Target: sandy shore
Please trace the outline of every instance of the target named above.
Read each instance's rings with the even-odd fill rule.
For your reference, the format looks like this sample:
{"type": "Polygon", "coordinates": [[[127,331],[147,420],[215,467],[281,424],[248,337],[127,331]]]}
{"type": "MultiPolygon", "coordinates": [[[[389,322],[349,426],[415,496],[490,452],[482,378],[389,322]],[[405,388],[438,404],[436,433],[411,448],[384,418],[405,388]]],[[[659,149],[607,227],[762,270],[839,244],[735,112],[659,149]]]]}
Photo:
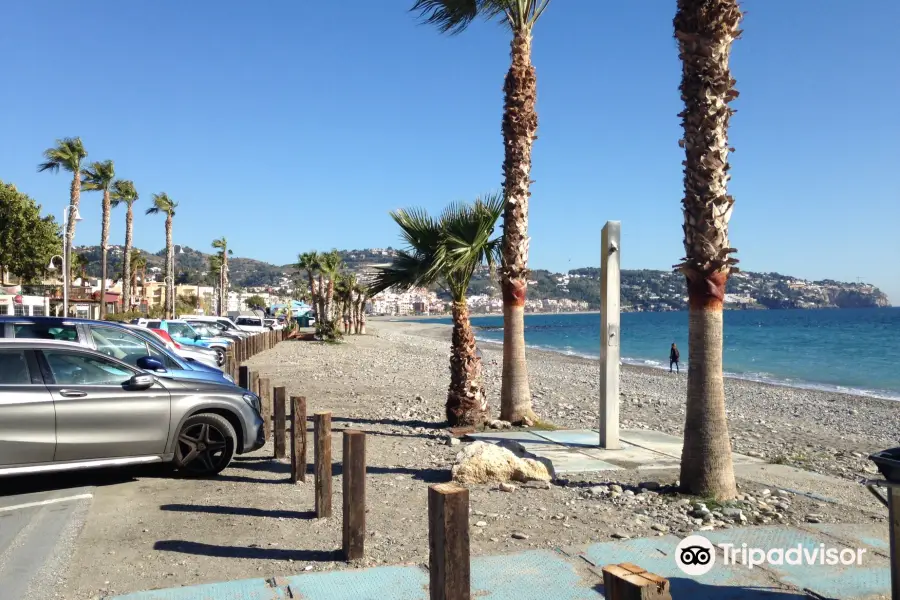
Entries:
{"type": "MultiPolygon", "coordinates": [[[[735,451],[810,470],[853,479],[869,476],[875,471],[867,456],[872,452],[900,444],[900,402],[814,390],[793,388],[730,378],[726,380],[726,394],[730,427],[735,451]]],[[[563,427],[587,427],[597,424],[599,396],[599,363],[593,360],[538,350],[529,350],[529,370],[535,409],[540,417],[563,427]]],[[[621,378],[622,426],[626,428],[647,428],[679,435],[683,432],[686,391],[686,374],[676,375],[660,369],[623,365],[621,378]]],[[[371,323],[378,336],[392,342],[446,354],[450,336],[450,325],[422,321],[410,322],[376,319],[371,323]]],[[[495,412],[499,413],[501,345],[481,341],[484,356],[489,399],[495,412]]]]}

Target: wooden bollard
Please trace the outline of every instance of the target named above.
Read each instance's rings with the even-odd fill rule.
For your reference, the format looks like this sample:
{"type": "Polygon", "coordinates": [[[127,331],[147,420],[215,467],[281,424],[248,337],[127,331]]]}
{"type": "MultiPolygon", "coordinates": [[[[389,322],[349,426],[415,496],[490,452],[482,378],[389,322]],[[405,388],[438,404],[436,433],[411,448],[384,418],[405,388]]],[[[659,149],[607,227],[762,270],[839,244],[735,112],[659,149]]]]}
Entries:
{"type": "Polygon", "coordinates": [[[364,554],[364,549],[366,518],[366,485],[365,432],[353,430],[344,430],[343,435],[342,474],[343,506],[343,550],[345,561],[363,558],[364,554]]]}
{"type": "Polygon", "coordinates": [[[225,363],[222,368],[223,372],[231,376],[236,380],[235,374],[236,370],[235,358],[233,345],[226,350],[226,356],[225,363]]]}
{"type": "Polygon", "coordinates": [[[250,378],[250,387],[246,389],[255,392],[258,388],[258,382],[260,378],[259,373],[255,371],[251,371],[250,378]]]}
{"type": "Polygon", "coordinates": [[[603,567],[604,597],[608,600],[672,600],[669,583],[667,579],[648,572],[639,566],[628,563],[623,563],[618,565],[610,565],[603,567]]]}
{"type": "Polygon", "coordinates": [[[326,518],[332,516],[332,473],[331,450],[331,412],[315,413],[314,420],[314,439],[315,447],[314,451],[315,475],[315,512],[317,518],[326,518]]]}
{"type": "Polygon", "coordinates": [[[471,600],[469,517],[469,489],[455,484],[437,484],[428,487],[430,600],[471,600]]]}
{"type": "Polygon", "coordinates": [[[307,452],[307,415],[306,398],[301,396],[291,396],[291,483],[306,482],[307,452]]]}
{"type": "Polygon", "coordinates": [[[274,387],[274,426],[273,430],[274,448],[274,456],[279,459],[286,457],[286,442],[285,438],[286,422],[286,387],[274,387]]]}
{"type": "Polygon", "coordinates": [[[257,383],[257,394],[260,398],[261,402],[261,417],[264,423],[263,428],[265,441],[268,441],[270,437],[269,433],[271,425],[272,415],[272,389],[270,379],[260,377],[257,383]]]}
{"type": "Polygon", "coordinates": [[[251,369],[247,366],[243,365],[239,367],[239,376],[237,381],[239,386],[247,390],[252,391],[251,383],[252,373],[251,369]]]}

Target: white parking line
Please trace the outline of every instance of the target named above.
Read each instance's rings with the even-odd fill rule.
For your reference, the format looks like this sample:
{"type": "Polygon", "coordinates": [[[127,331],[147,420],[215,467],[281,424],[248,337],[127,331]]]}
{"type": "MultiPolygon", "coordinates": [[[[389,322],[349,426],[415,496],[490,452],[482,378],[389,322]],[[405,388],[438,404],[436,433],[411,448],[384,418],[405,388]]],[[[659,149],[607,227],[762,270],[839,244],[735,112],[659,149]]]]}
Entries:
{"type": "Polygon", "coordinates": [[[74,500],[89,499],[93,497],[93,495],[89,493],[59,498],[54,498],[46,500],[9,506],[0,507],[0,512],[9,511],[45,505],[69,501],[74,500]]]}

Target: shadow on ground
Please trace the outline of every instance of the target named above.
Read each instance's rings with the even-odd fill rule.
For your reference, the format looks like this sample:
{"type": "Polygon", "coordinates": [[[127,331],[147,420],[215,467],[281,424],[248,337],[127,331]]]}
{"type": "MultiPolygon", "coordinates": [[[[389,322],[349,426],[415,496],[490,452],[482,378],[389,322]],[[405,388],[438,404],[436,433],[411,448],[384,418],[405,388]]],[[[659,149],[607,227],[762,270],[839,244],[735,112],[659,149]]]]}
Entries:
{"type": "MultiPolygon", "coordinates": [[[[268,458],[256,459],[249,458],[240,461],[239,465],[233,466],[250,471],[268,472],[286,475],[284,480],[256,478],[238,475],[218,475],[214,480],[255,482],[262,483],[283,483],[288,480],[291,469],[290,464],[268,458]]],[[[366,471],[367,475],[409,475],[415,480],[433,483],[442,483],[450,480],[450,469],[367,466],[366,471]]],[[[332,465],[332,476],[342,475],[342,463],[335,461],[332,465]]],[[[307,464],[307,475],[314,475],[315,469],[314,464],[307,464]]]]}
{"type": "Polygon", "coordinates": [[[244,507],[239,507],[214,505],[165,504],[160,506],[160,510],[164,511],[187,512],[191,512],[213,514],[224,514],[268,518],[311,519],[315,517],[315,513],[311,511],[273,510],[244,507]]]}
{"type": "Polygon", "coordinates": [[[313,562],[329,562],[342,560],[342,554],[338,551],[304,550],[282,549],[269,547],[265,548],[254,546],[247,547],[241,546],[222,546],[182,540],[159,540],[154,545],[154,550],[224,558],[240,558],[260,560],[286,560],[313,562]]]}
{"type": "Polygon", "coordinates": [[[0,497],[22,494],[58,490],[64,490],[69,488],[98,487],[121,484],[134,481],[138,478],[166,478],[177,479],[178,475],[171,466],[155,464],[130,467],[84,470],[47,474],[18,476],[6,479],[0,491],[0,497]]]}
{"type": "MultiPolygon", "coordinates": [[[[673,599],[687,598],[691,600],[810,600],[811,596],[803,592],[795,592],[766,587],[717,586],[704,584],[695,580],[679,577],[669,578],[671,595],[673,599]]],[[[594,589],[605,597],[603,584],[598,584],[594,589]]],[[[815,596],[821,600],[838,600],[834,599],[815,596]]]]}

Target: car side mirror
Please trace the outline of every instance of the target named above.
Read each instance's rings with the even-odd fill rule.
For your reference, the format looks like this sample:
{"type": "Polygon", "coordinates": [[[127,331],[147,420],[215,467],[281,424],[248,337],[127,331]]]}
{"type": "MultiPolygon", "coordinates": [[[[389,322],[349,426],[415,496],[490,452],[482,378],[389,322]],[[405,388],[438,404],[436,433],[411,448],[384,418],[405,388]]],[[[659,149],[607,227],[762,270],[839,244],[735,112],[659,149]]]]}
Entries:
{"type": "Polygon", "coordinates": [[[142,370],[156,372],[166,372],[165,367],[161,361],[151,356],[145,356],[137,359],[136,366],[142,370]]]}
{"type": "Polygon", "coordinates": [[[194,339],[195,341],[199,341],[202,337],[200,334],[195,334],[194,339]]]}
{"type": "Polygon", "coordinates": [[[136,374],[129,380],[128,385],[129,389],[140,391],[148,389],[155,383],[155,379],[152,375],[146,374],[136,374]]]}

